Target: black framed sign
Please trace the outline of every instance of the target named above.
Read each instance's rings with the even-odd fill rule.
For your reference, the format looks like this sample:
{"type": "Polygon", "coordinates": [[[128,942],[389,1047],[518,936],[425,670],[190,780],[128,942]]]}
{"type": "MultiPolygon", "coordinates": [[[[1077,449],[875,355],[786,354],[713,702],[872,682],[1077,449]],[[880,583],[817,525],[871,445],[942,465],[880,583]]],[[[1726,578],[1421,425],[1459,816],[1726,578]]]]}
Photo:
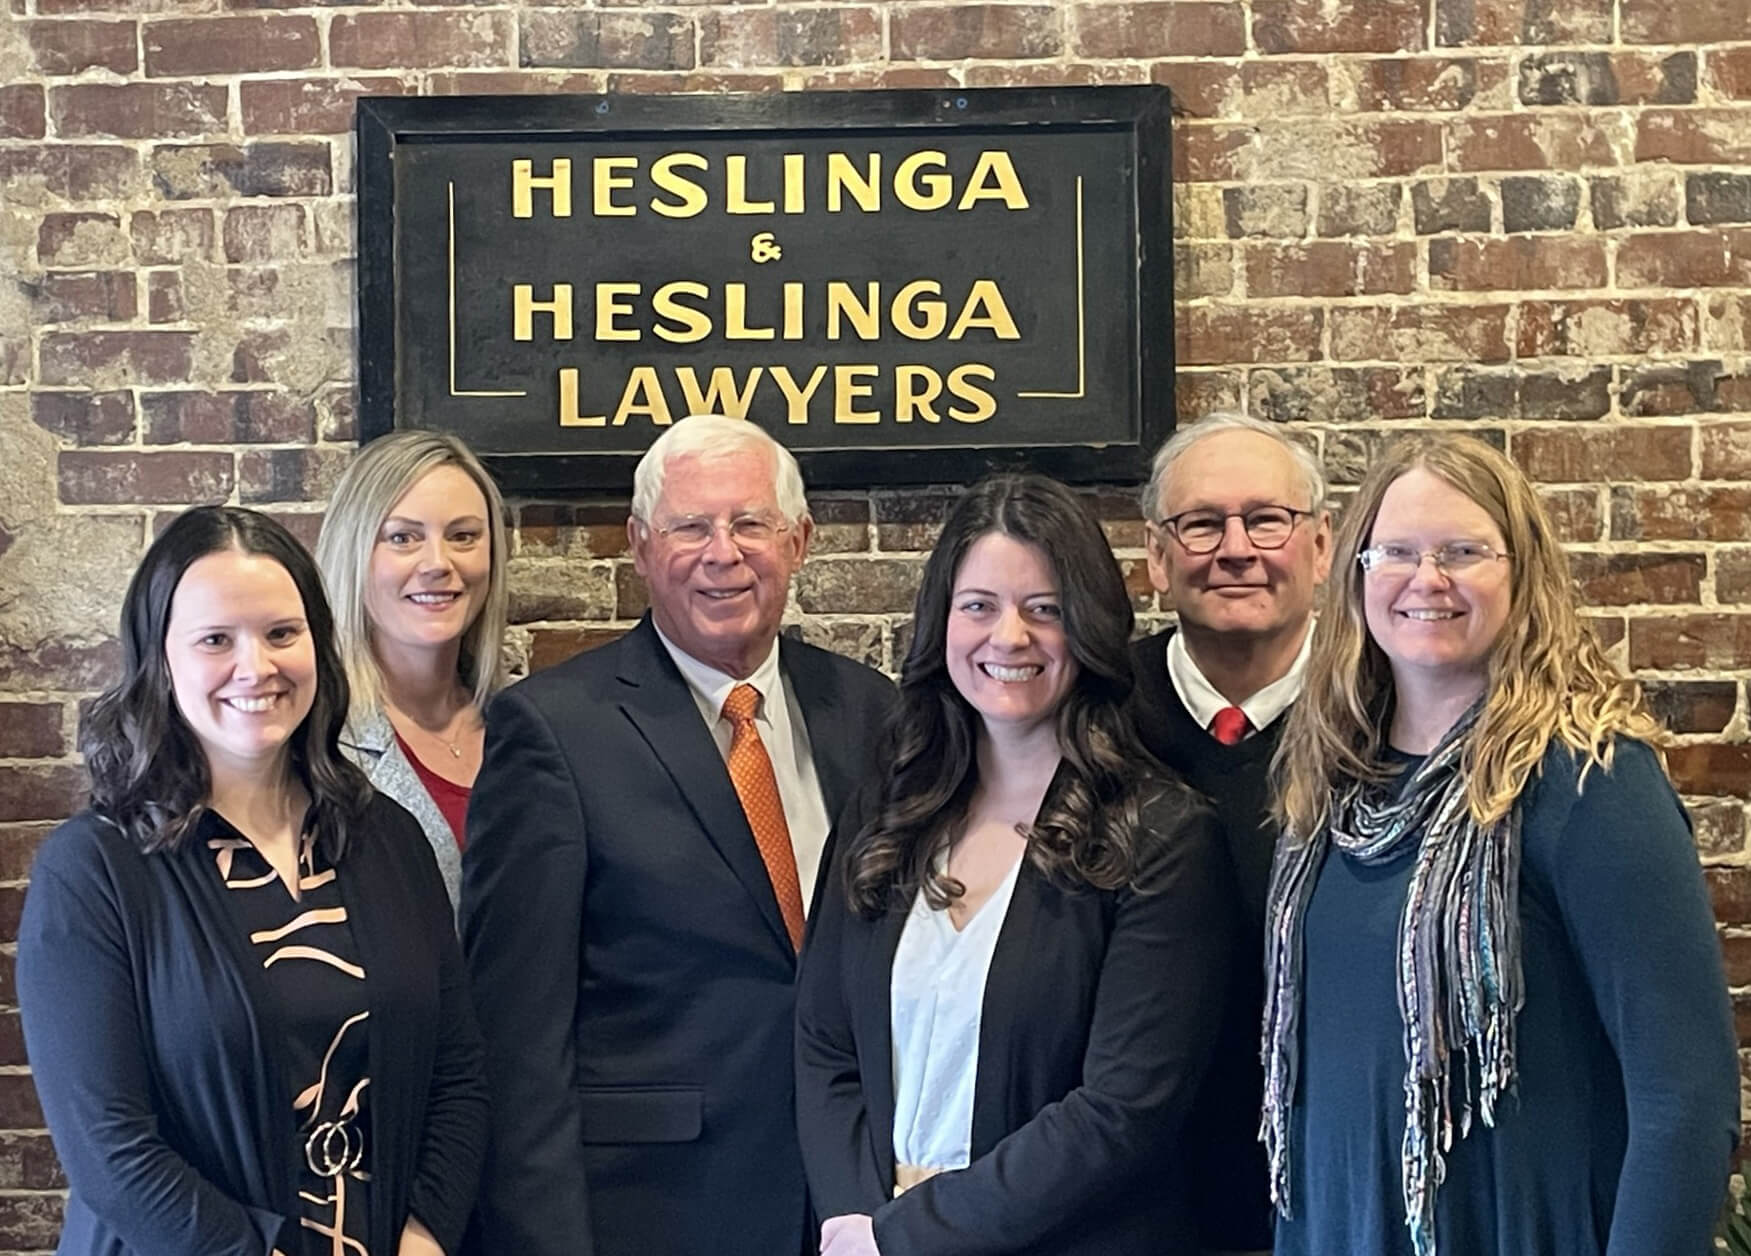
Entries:
{"type": "Polygon", "coordinates": [[[471,442],[512,493],[558,495],[626,491],[636,459],[669,422],[699,411],[758,421],[797,454],[809,485],[824,488],[968,481],[994,469],[1027,467],[1073,481],[1135,481],[1174,422],[1169,100],[1165,87],[659,96],[360,98],[357,115],[362,440],[403,425],[445,429],[471,442]]]}

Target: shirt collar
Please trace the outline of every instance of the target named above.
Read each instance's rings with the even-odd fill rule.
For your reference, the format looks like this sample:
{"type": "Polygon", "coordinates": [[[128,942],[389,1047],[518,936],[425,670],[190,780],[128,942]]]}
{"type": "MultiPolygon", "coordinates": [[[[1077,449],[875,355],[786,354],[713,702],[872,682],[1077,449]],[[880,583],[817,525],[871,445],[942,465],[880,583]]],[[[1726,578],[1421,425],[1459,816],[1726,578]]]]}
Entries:
{"type": "Polygon", "coordinates": [[[702,708],[709,709],[714,719],[720,717],[724,702],[737,685],[745,683],[753,686],[762,698],[758,716],[770,721],[769,700],[777,693],[780,678],[778,642],[775,637],[767,657],[744,679],[735,678],[691,656],[667,638],[652,620],[652,626],[702,708]]]}
{"type": "MultiPolygon", "coordinates": [[[[1203,674],[1191,656],[1182,633],[1176,631],[1169,639],[1166,650],[1168,671],[1176,691],[1192,717],[1201,727],[1208,728],[1217,712],[1231,705],[1203,674]]],[[[1299,696],[1311,650],[1314,625],[1310,623],[1297,656],[1286,673],[1238,704],[1245,714],[1253,730],[1262,730],[1280,716],[1299,696]]]]}

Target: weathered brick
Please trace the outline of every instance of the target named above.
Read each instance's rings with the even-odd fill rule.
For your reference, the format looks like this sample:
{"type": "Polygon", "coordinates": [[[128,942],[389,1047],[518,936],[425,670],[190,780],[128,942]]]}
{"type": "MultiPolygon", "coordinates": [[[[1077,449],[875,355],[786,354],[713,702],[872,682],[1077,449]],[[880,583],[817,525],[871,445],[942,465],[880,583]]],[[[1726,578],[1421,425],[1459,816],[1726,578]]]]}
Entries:
{"type": "MultiPolygon", "coordinates": [[[[15,689],[98,690],[113,683],[123,663],[119,643],[113,639],[89,641],[56,637],[27,647],[0,641],[0,684],[15,689]]],[[[0,971],[4,971],[3,956],[0,952],[0,971]]]]}
{"type": "Polygon", "coordinates": [[[895,6],[890,12],[890,43],[895,60],[957,60],[975,57],[1008,60],[1054,57],[1063,50],[1065,11],[1050,5],[979,4],[895,6]]]}
{"type": "Polygon", "coordinates": [[[1666,0],[1621,0],[1621,36],[1626,43],[1702,44],[1745,41],[1747,32],[1747,16],[1741,0],[1683,0],[1680,4],[1666,0]]]}
{"type": "Polygon", "coordinates": [[[1723,604],[1733,604],[1751,601],[1751,549],[1722,547],[1715,553],[1715,587],[1717,600],[1723,604]]]}
{"type": "Polygon", "coordinates": [[[1751,222],[1751,175],[1713,171],[1689,174],[1686,179],[1687,218],[1692,225],[1751,222]]]}
{"type": "Polygon", "coordinates": [[[788,9],[730,9],[705,11],[699,19],[699,61],[703,65],[739,68],[762,66],[837,66],[880,60],[883,50],[882,22],[877,10],[863,7],[821,8],[800,7],[788,9]]]}
{"type": "MultiPolygon", "coordinates": [[[[71,815],[83,804],[87,786],[83,767],[71,764],[34,764],[15,766],[0,766],[0,821],[59,820],[71,815]]],[[[16,916],[13,916],[7,936],[16,936],[16,916]]],[[[11,911],[16,911],[15,905],[7,904],[11,911]]],[[[0,1120],[4,1120],[5,1113],[0,1111],[0,1120]]]]}
{"type": "Polygon", "coordinates": [[[1609,43],[1612,38],[1612,0],[1434,0],[1436,42],[1441,45],[1511,45],[1590,44],[1609,43]]]}
{"type": "Polygon", "coordinates": [[[184,505],[222,501],[230,495],[233,479],[233,455],[225,452],[62,451],[59,456],[60,500],[70,505],[157,503],[184,505]]]}
{"type": "Polygon", "coordinates": [[[45,214],[37,226],[37,260],[46,266],[106,266],[125,265],[129,259],[129,239],[121,229],[120,219],[113,214],[92,212],[71,212],[45,214]]]}
{"type": "Polygon", "coordinates": [[[1276,367],[1252,369],[1248,379],[1249,412],[1274,422],[1341,424],[1421,417],[1426,409],[1422,370],[1395,367],[1347,368],[1319,365],[1304,367],[1276,367]]]}
{"type": "Polygon", "coordinates": [[[823,559],[804,565],[797,579],[796,594],[798,605],[806,614],[873,614],[903,612],[911,610],[923,564],[921,559],[867,558],[841,560],[823,559]]]}
{"type": "Polygon", "coordinates": [[[1589,357],[1649,353],[1682,352],[1697,345],[1698,321],[1695,304],[1688,299],[1657,298],[1526,302],[1521,306],[1516,349],[1521,358],[1559,355],[1589,357]]]}
{"type": "MultiPolygon", "coordinates": [[[[1746,918],[1740,908],[1751,904],[1751,868],[1724,866],[1704,868],[1704,875],[1717,919],[1740,921],[1746,918]]],[[[1740,1012],[1735,999],[1735,1021],[1740,1020],[1740,1012]]]]}
{"type": "Polygon", "coordinates": [[[63,731],[63,709],[60,703],[0,699],[0,758],[55,758],[67,753],[67,741],[63,731]]]}
{"type": "Polygon", "coordinates": [[[132,393],[125,391],[101,392],[62,392],[37,389],[31,395],[32,420],[39,426],[65,440],[77,445],[109,445],[126,443],[132,439],[134,428],[134,403],[132,393]]]}
{"type": "MultiPolygon", "coordinates": [[[[1667,751],[1668,767],[1674,782],[1682,793],[1729,794],[1740,798],[1751,797],[1751,744],[1692,744],[1672,747],[1667,751]]],[[[1713,890],[1716,877],[1727,872],[1751,874],[1751,869],[1708,868],[1705,873],[1713,890]]],[[[1716,894],[1717,911],[1731,906],[1716,894]]],[[[1746,919],[1742,916],[1727,915],[1727,919],[1746,919]]]]}
{"type": "Polygon", "coordinates": [[[1515,459],[1533,479],[1549,483],[1639,480],[1684,480],[1692,475],[1691,434],[1687,427],[1604,426],[1588,424],[1563,429],[1528,429],[1516,432],[1511,443],[1515,459]]]}
{"type": "Polygon", "coordinates": [[[608,644],[624,635],[627,628],[592,627],[588,628],[537,628],[530,633],[530,670],[537,671],[556,665],[580,653],[608,644]]]}
{"type": "Polygon", "coordinates": [[[208,260],[212,257],[215,235],[212,210],[202,209],[170,209],[155,211],[136,211],[130,215],[129,230],[135,259],[144,264],[179,264],[186,260],[208,260]]]}
{"type": "Polygon", "coordinates": [[[484,67],[504,64],[510,45],[510,13],[494,11],[436,11],[367,12],[336,15],[329,29],[331,66],[372,69],[438,67],[484,67]]]}
{"type": "Polygon", "coordinates": [[[1243,362],[1305,362],[1319,357],[1322,320],[1321,310],[1303,307],[1285,308],[1253,308],[1229,305],[1225,306],[1195,306],[1184,310],[1176,328],[1178,339],[1177,363],[1191,365],[1210,365],[1243,362]]]}
{"type": "Polygon", "coordinates": [[[143,438],[149,444],[177,443],[216,444],[273,443],[312,443],[315,433],[315,407],[309,400],[282,392],[252,390],[215,393],[184,391],[141,394],[143,438]]]}
{"type": "Polygon", "coordinates": [[[1215,412],[1240,408],[1244,387],[1244,380],[1240,372],[1232,370],[1209,370],[1187,369],[1183,358],[1175,365],[1175,397],[1176,415],[1180,423],[1191,422],[1215,412]]]}
{"type": "Polygon", "coordinates": [[[1432,417],[1444,419],[1510,418],[1518,417],[1520,372],[1515,368],[1457,365],[1443,369],[1438,375],[1431,411],[1432,417]]]}
{"type": "Polygon", "coordinates": [[[1702,345],[1709,350],[1741,353],[1751,351],[1751,296],[1741,293],[1710,294],[1703,300],[1702,345]]]}
{"type": "Polygon", "coordinates": [[[1322,236],[1358,236],[1391,235],[1396,231],[1402,196],[1402,187],[1394,182],[1356,186],[1339,184],[1320,188],[1317,233],[1322,236]]]}
{"type": "Polygon", "coordinates": [[[1714,411],[1751,410],[1751,375],[1728,372],[1717,359],[1680,363],[1661,363],[1624,369],[1621,408],[1626,415],[1673,415],[1714,411]]]}
{"type": "Polygon", "coordinates": [[[1227,232],[1232,237],[1298,238],[1306,233],[1308,190],[1302,183],[1224,188],[1222,192],[1227,232]]]}
{"type": "Polygon", "coordinates": [[[1586,236],[1522,236],[1510,237],[1438,237],[1427,242],[1429,287],[1456,291],[1527,290],[1604,287],[1608,281],[1604,240],[1586,236]]]}
{"type": "Polygon", "coordinates": [[[303,205],[295,203],[235,206],[225,211],[223,236],[225,258],[231,262],[258,262],[297,258],[307,252],[309,244],[303,205]]]}
{"type": "Polygon", "coordinates": [[[155,325],[183,321],[186,315],[186,307],[180,270],[153,270],[146,273],[148,322],[155,325]]]}
{"type": "MultiPolygon", "coordinates": [[[[241,81],[238,86],[243,130],[248,135],[335,135],[351,130],[355,103],[360,95],[394,95],[410,91],[409,78],[373,76],[341,79],[285,78],[241,81]]],[[[499,87],[474,92],[478,94],[503,94],[499,87]]],[[[552,84],[545,84],[541,90],[553,90],[552,84]]],[[[462,94],[455,90],[444,94],[462,94]]]]}
{"type": "Polygon", "coordinates": [[[1601,365],[1576,369],[1529,369],[1521,372],[1518,387],[1518,413],[1524,419],[1554,419],[1587,420],[1602,417],[1610,411],[1611,367],[1601,365]]]}
{"type": "Polygon", "coordinates": [[[304,448],[244,451],[238,455],[238,487],[241,500],[245,503],[319,501],[328,496],[351,454],[347,449],[308,447],[304,448]]]}
{"type": "Polygon", "coordinates": [[[1597,491],[1591,488],[1570,489],[1552,488],[1538,488],[1537,494],[1557,536],[1565,544],[1593,542],[1602,538],[1604,517],[1600,509],[1597,491]]]}
{"type": "Polygon", "coordinates": [[[315,19],[304,15],[210,17],[149,21],[143,27],[146,73],[153,77],[254,73],[300,70],[320,65],[320,39],[315,19]]]}
{"type": "Polygon", "coordinates": [[[109,387],[122,385],[181,382],[187,378],[192,360],[192,337],[189,333],[147,330],[55,332],[43,335],[41,344],[42,382],[51,385],[109,387]]]}
{"type": "Polygon", "coordinates": [[[616,598],[613,570],[608,564],[583,562],[571,559],[520,555],[512,559],[507,576],[510,592],[510,623],[519,624],[547,621],[610,620],[615,616],[616,598]]]}
{"type": "Polygon", "coordinates": [[[1726,228],[1712,231],[1665,232],[1630,235],[1620,243],[1617,259],[1617,277],[1620,288],[1683,288],[1722,285],[1751,286],[1751,228],[1726,228]]]}
{"type": "Polygon", "coordinates": [[[193,83],[141,83],[117,84],[81,83],[55,87],[50,94],[50,109],[58,134],[69,137],[108,136],[132,139],[160,139],[223,132],[227,125],[227,90],[224,86],[193,83]]]}
{"type": "Polygon", "coordinates": [[[1751,99],[1751,45],[1725,48],[1711,48],[1704,54],[1708,81],[1718,97],[1735,100],[1751,99]]]}
{"type": "Polygon", "coordinates": [[[1586,115],[1538,113],[1455,119],[1449,125],[1450,168],[1456,171],[1571,169],[1586,166],[1622,165],[1614,138],[1602,123],[1586,115]]]}
{"type": "Polygon", "coordinates": [[[1363,111],[1412,111],[1449,112],[1462,109],[1471,104],[1477,93],[1478,74],[1476,61],[1470,58],[1412,56],[1371,59],[1351,68],[1350,73],[1355,95],[1354,107],[1363,111]]]}
{"type": "Polygon", "coordinates": [[[1229,296],[1233,291],[1236,278],[1232,246],[1225,243],[1181,243],[1174,246],[1174,278],[1176,299],[1183,301],[1204,298],[1229,296]]]}
{"type": "Polygon", "coordinates": [[[43,87],[39,84],[15,84],[0,87],[0,139],[42,139],[46,133],[45,96],[43,87]]]}
{"type": "Polygon", "coordinates": [[[1376,52],[1388,53],[1421,50],[1425,41],[1426,5],[1420,0],[1342,0],[1313,8],[1299,0],[1254,0],[1252,7],[1254,42],[1266,54],[1299,53],[1376,52]]]}
{"type": "Polygon", "coordinates": [[[70,323],[84,321],[125,322],[134,318],[137,296],[136,276],[130,271],[85,271],[81,272],[48,272],[38,281],[34,309],[38,322],[43,324],[70,323]]]}
{"type": "Polygon", "coordinates": [[[1745,805],[1735,800],[1693,799],[1686,804],[1693,820],[1696,842],[1700,853],[1706,857],[1738,853],[1745,848],[1745,805]]]}
{"type": "Polygon", "coordinates": [[[631,564],[615,567],[616,605],[616,618],[621,620],[638,619],[649,607],[648,591],[642,579],[631,564]]]}
{"type": "Polygon", "coordinates": [[[1737,683],[1730,681],[1651,681],[1644,686],[1644,692],[1657,718],[1671,731],[1682,733],[1719,733],[1730,721],[1737,706],[1737,683]]]}
{"type": "Polygon", "coordinates": [[[1333,308],[1330,313],[1331,355],[1336,360],[1459,361],[1486,362],[1507,360],[1509,353],[1506,331],[1509,307],[1497,305],[1438,305],[1433,303],[1393,307],[1366,306],[1333,308]]]}
{"type": "Polygon", "coordinates": [[[1246,51],[1246,29],[1240,7],[1226,3],[1189,3],[1173,2],[1117,3],[1076,6],[1073,12],[1074,35],[1073,50],[1081,56],[1095,58],[1238,56],[1246,51]]]}
{"type": "Polygon", "coordinates": [[[1492,206],[1475,177],[1418,181],[1410,186],[1415,228],[1418,234],[1432,234],[1449,231],[1470,232],[1488,232],[1491,228],[1492,206]]]}
{"type": "Polygon", "coordinates": [[[519,63],[524,66],[635,68],[663,70],[691,68],[694,64],[694,27],[691,20],[679,14],[644,11],[530,10],[524,14],[520,32],[519,63]]]}
{"type": "Polygon", "coordinates": [[[1713,671],[1742,669],[1751,664],[1751,614],[1695,614],[1640,618],[1631,622],[1629,658],[1632,669],[1684,670],[1702,669],[1713,671]]]}
{"type": "MultiPolygon", "coordinates": [[[[1256,60],[1239,63],[1208,60],[1157,62],[1150,70],[1150,79],[1172,89],[1176,111],[1197,118],[1261,119],[1324,114],[1330,108],[1328,76],[1324,65],[1310,61],[1286,60],[1256,60]]],[[[969,71],[969,86],[975,79],[969,71]]]]}
{"type": "Polygon", "coordinates": [[[1632,485],[1614,485],[1611,490],[1612,538],[1624,540],[1719,541],[1751,541],[1751,488],[1737,487],[1700,488],[1678,487],[1645,488],[1632,485]]]}
{"type": "Polygon", "coordinates": [[[1351,296],[1408,293],[1413,289],[1416,247],[1408,242],[1353,243],[1340,241],[1317,241],[1303,244],[1257,244],[1246,248],[1247,293],[1254,298],[1293,296],[1351,296]]]}
{"type": "Polygon", "coordinates": [[[240,145],[155,145],[151,155],[152,180],[160,192],[171,200],[232,196],[328,196],[333,190],[329,147],[325,142],[257,142],[240,145]]]}
{"type": "Polygon", "coordinates": [[[1730,109],[1648,109],[1637,115],[1634,154],[1636,162],[1667,161],[1687,165],[1751,165],[1751,134],[1745,126],[1742,111],[1730,109]]]}
{"type": "Polygon", "coordinates": [[[1570,555],[1570,567],[1585,602],[1591,606],[1612,606],[1642,604],[1693,604],[1699,601],[1706,560],[1701,554],[1650,553],[1638,554],[1604,554],[1583,552],[1570,555]]]}
{"type": "Polygon", "coordinates": [[[1704,479],[1751,479],[1751,423],[1745,422],[1700,425],[1700,476],[1704,479]]]}
{"type": "Polygon", "coordinates": [[[24,28],[38,71],[47,76],[73,76],[90,69],[103,69],[121,75],[131,74],[138,65],[137,24],[133,21],[43,19],[30,22],[24,28]]]}
{"type": "Polygon", "coordinates": [[[1502,179],[1500,187],[1504,230],[1509,233],[1537,231],[1566,231],[1574,228],[1578,215],[1582,184],[1572,178],[1543,176],[1509,176],[1502,179]]]}
{"type": "Polygon", "coordinates": [[[1677,224],[1682,204],[1682,191],[1676,173],[1667,169],[1647,168],[1627,172],[1623,175],[1594,177],[1589,180],[1594,227],[1601,230],[1640,226],[1671,226],[1677,224]]]}
{"type": "Polygon", "coordinates": [[[603,504],[525,503],[518,512],[516,532],[520,554],[603,559],[624,557],[629,553],[625,528],[630,506],[623,501],[603,504]]]}
{"type": "Polygon", "coordinates": [[[1565,51],[1538,54],[1525,58],[1519,65],[1519,100],[1529,106],[1579,105],[1604,106],[1623,104],[1686,104],[1696,100],[1697,65],[1695,52],[1684,52],[1663,56],[1565,51]]]}

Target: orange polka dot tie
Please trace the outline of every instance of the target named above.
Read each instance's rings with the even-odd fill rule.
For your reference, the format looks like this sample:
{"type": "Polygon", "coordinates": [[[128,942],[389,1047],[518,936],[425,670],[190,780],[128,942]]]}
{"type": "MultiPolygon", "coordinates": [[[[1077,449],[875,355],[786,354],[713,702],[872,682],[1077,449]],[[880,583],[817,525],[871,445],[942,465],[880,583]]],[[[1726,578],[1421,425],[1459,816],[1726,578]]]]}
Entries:
{"type": "Polygon", "coordinates": [[[729,774],[768,872],[793,947],[800,949],[803,933],[804,915],[797,864],[771,760],[754,723],[761,696],[753,686],[741,683],[733,689],[723,704],[722,715],[732,723],[733,734],[728,759],[729,774]]]}

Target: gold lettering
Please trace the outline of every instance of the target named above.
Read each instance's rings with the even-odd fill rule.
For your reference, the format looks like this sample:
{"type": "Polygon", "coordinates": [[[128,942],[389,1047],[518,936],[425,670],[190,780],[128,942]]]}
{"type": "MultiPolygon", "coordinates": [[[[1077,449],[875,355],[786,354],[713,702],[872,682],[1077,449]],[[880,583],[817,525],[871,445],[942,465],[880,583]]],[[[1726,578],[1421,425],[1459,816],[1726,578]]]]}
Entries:
{"type": "Polygon", "coordinates": [[[863,340],[876,340],[879,336],[878,310],[880,284],[872,280],[866,284],[866,302],[860,305],[853,285],[843,281],[830,281],[827,286],[828,315],[827,320],[827,339],[840,340],[840,322],[842,317],[849,319],[856,334],[863,340]]]}
{"type": "Polygon", "coordinates": [[[748,214],[771,213],[775,207],[772,201],[748,201],[746,184],[747,172],[747,157],[742,155],[730,155],[725,158],[726,180],[726,212],[733,214],[748,214]]]}
{"type": "Polygon", "coordinates": [[[996,282],[989,279],[980,279],[973,283],[961,312],[948,336],[949,340],[959,340],[969,328],[982,327],[991,329],[999,340],[1020,340],[1019,331],[996,282]]]}
{"type": "Polygon", "coordinates": [[[789,214],[801,214],[805,212],[805,156],[801,154],[784,154],[783,159],[783,185],[784,213],[789,214]]]}
{"type": "Polygon", "coordinates": [[[1008,152],[1000,150],[987,150],[982,152],[956,209],[963,212],[982,199],[1000,199],[1009,210],[1026,210],[1029,204],[1008,152]],[[987,180],[993,181],[993,186],[987,186],[987,180]]]}
{"type": "Polygon", "coordinates": [[[782,285],[783,297],[783,327],[782,338],[786,340],[799,340],[803,338],[803,312],[804,284],[794,281],[787,281],[782,285]]]}
{"type": "Polygon", "coordinates": [[[552,339],[557,340],[570,340],[574,336],[572,285],[563,283],[554,285],[551,299],[544,302],[534,301],[532,284],[513,284],[513,338],[518,341],[529,341],[533,339],[532,317],[537,312],[550,314],[552,318],[552,339]]]}
{"type": "Polygon", "coordinates": [[[703,187],[677,172],[682,167],[703,170],[708,169],[709,163],[703,155],[691,152],[676,152],[665,155],[654,162],[650,171],[651,182],[660,189],[673,194],[678,199],[670,201],[653,198],[649,207],[658,214],[673,218],[689,218],[700,214],[708,205],[708,196],[703,187]]]}
{"type": "Polygon", "coordinates": [[[669,426],[672,422],[672,415],[655,366],[638,366],[630,372],[618,407],[611,422],[615,427],[622,426],[631,415],[640,414],[649,418],[655,426],[669,426]]]}
{"type": "Polygon", "coordinates": [[[881,158],[879,153],[868,153],[866,171],[860,174],[847,154],[835,152],[828,154],[826,176],[827,211],[835,213],[841,212],[844,195],[848,193],[862,210],[872,212],[880,211],[879,183],[881,158]]]}
{"type": "Polygon", "coordinates": [[[559,425],[563,427],[581,426],[586,427],[600,427],[605,425],[607,419],[602,415],[584,416],[579,413],[579,368],[561,368],[559,372],[559,425]]]}
{"type": "Polygon", "coordinates": [[[512,190],[513,216],[517,218],[529,218],[533,216],[533,188],[545,188],[551,190],[551,212],[554,217],[571,217],[571,158],[555,158],[549,176],[539,177],[533,175],[533,162],[529,159],[515,159],[512,164],[513,185],[512,190]]]}
{"type": "Polygon", "coordinates": [[[695,368],[689,366],[678,366],[676,372],[688,414],[722,414],[729,418],[745,419],[754,393],[764,369],[759,366],[752,367],[745,385],[738,390],[736,372],[730,367],[716,367],[712,369],[708,388],[701,392],[695,368]]]}
{"type": "Polygon", "coordinates": [[[919,294],[924,293],[939,297],[942,287],[934,280],[916,280],[906,285],[895,295],[890,310],[890,321],[901,334],[916,340],[930,339],[940,336],[946,323],[946,305],[941,299],[917,301],[919,294]],[[921,323],[916,316],[915,305],[925,315],[921,323]]]}
{"type": "Polygon", "coordinates": [[[600,341],[637,341],[642,337],[639,328],[623,328],[615,326],[614,320],[620,317],[633,315],[635,311],[633,307],[616,299],[623,296],[638,296],[642,285],[635,283],[598,282],[595,286],[596,319],[595,326],[595,340],[600,341]]]}
{"type": "Polygon", "coordinates": [[[894,190],[897,198],[909,208],[920,211],[939,209],[948,204],[952,194],[953,180],[949,174],[942,172],[946,167],[946,155],[938,150],[922,150],[906,157],[896,169],[894,190]],[[937,167],[938,173],[920,175],[919,171],[926,166],[937,167]]]}
{"type": "Polygon", "coordinates": [[[896,398],[895,421],[901,423],[911,422],[915,414],[930,423],[940,423],[940,417],[930,403],[942,393],[943,383],[937,372],[928,366],[918,365],[896,365],[895,370],[896,398]]]}
{"type": "Polygon", "coordinates": [[[996,411],[995,401],[989,392],[967,380],[976,376],[992,382],[996,376],[994,369],[985,364],[971,363],[959,366],[950,371],[948,378],[948,389],[955,397],[973,404],[972,410],[964,410],[950,405],[948,412],[952,418],[965,423],[978,423],[990,418],[996,411]]]}
{"type": "Polygon", "coordinates": [[[877,365],[838,365],[834,368],[835,378],[835,424],[878,424],[881,418],[879,411],[861,411],[854,409],[852,403],[857,399],[869,397],[873,391],[873,385],[859,381],[856,377],[871,378],[879,375],[880,369],[877,365]]]}
{"type": "Polygon", "coordinates": [[[633,187],[632,177],[623,177],[616,172],[623,170],[637,170],[638,158],[630,156],[598,156],[592,161],[593,211],[596,216],[633,216],[636,212],[635,206],[615,204],[612,199],[613,190],[633,187]]]}
{"type": "Polygon", "coordinates": [[[652,301],[653,313],[660,319],[666,318],[681,326],[677,329],[658,323],[652,328],[655,336],[674,343],[692,343],[702,340],[711,334],[712,322],[708,313],[680,303],[678,297],[685,295],[703,300],[709,297],[710,291],[706,284],[690,281],[676,281],[662,286],[654,293],[652,301]]]}
{"type": "Polygon", "coordinates": [[[827,365],[819,365],[812,372],[806,387],[799,388],[787,366],[774,366],[770,368],[771,376],[786,398],[788,409],[788,423],[801,425],[808,423],[808,404],[828,371],[827,365]]]}
{"type": "Polygon", "coordinates": [[[748,327],[746,320],[746,283],[736,282],[725,285],[725,321],[724,338],[730,340],[767,340],[775,338],[775,330],[770,327],[748,327]]]}

